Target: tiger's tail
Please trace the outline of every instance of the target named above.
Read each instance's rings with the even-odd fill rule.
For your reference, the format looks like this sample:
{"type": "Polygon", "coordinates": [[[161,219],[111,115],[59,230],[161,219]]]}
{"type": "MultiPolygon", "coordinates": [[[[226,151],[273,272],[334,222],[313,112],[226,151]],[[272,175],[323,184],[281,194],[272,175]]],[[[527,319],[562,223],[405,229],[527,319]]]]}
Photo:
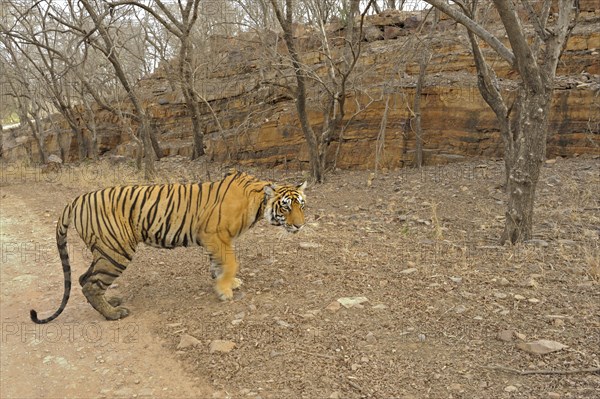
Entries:
{"type": "Polygon", "coordinates": [[[34,323],[41,324],[45,324],[57,318],[62,312],[66,306],[70,296],[71,284],[71,270],[68,253],[67,244],[67,232],[71,220],[73,208],[73,203],[69,203],[64,209],[61,219],[57,222],[56,233],[57,246],[61,261],[64,275],[64,292],[61,304],[57,311],[52,315],[45,319],[38,319],[37,313],[33,308],[30,312],[31,319],[34,323]]]}

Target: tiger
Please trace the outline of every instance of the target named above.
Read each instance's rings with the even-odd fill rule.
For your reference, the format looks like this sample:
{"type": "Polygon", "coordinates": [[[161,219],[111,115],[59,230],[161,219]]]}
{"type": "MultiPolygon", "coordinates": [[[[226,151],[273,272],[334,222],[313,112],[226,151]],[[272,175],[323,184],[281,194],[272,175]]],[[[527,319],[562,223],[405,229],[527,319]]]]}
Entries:
{"type": "Polygon", "coordinates": [[[58,317],[67,305],[71,289],[71,269],[67,248],[67,227],[72,223],[92,255],[93,260],[86,272],[78,278],[84,295],[93,308],[108,320],[117,320],[128,316],[130,312],[118,297],[107,299],[105,295],[107,289],[123,272],[131,261],[138,245],[142,243],[153,247],[170,249],[181,246],[199,245],[205,248],[209,254],[211,275],[215,282],[215,290],[218,297],[224,301],[233,299],[233,290],[239,288],[242,283],[236,276],[238,265],[233,248],[234,241],[243,233],[252,227],[262,218],[272,225],[281,226],[290,233],[298,233],[305,224],[305,197],[306,181],[299,185],[278,185],[269,181],[264,181],[246,173],[233,170],[220,181],[186,184],[161,184],[116,186],[83,194],[66,205],[56,225],[56,240],[64,277],[64,292],[60,306],[56,312],[47,318],[39,320],[35,309],[30,311],[31,320],[38,324],[48,323],[58,317]]]}

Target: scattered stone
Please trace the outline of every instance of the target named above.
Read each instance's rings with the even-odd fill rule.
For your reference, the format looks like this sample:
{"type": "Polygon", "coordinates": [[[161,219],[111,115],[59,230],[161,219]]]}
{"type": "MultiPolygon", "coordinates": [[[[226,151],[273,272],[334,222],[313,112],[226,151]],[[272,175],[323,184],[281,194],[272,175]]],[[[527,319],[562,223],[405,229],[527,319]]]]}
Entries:
{"type": "Polygon", "coordinates": [[[539,247],[548,247],[549,245],[550,244],[546,241],[541,239],[531,239],[523,242],[526,244],[528,244],[539,247]]]}
{"type": "Polygon", "coordinates": [[[361,357],[361,362],[366,363],[370,362],[369,361],[369,358],[365,356],[361,357]]]}
{"type": "Polygon", "coordinates": [[[455,383],[453,383],[447,387],[448,390],[456,392],[462,392],[464,391],[461,384],[455,383]]]}
{"type": "Polygon", "coordinates": [[[560,327],[564,326],[565,323],[563,319],[553,319],[552,322],[553,325],[557,327],[560,327]]]}
{"type": "Polygon", "coordinates": [[[507,342],[511,342],[513,339],[514,331],[512,330],[503,330],[499,332],[497,337],[500,341],[507,342]]]}
{"type": "Polygon", "coordinates": [[[526,281],[525,286],[529,287],[530,288],[534,288],[538,286],[538,284],[533,277],[526,281]]]}
{"type": "Polygon", "coordinates": [[[507,386],[504,389],[505,392],[515,392],[519,389],[515,386],[511,385],[507,386]]]}
{"type": "Polygon", "coordinates": [[[337,300],[341,305],[348,309],[354,307],[363,303],[368,302],[368,299],[365,297],[342,297],[337,300]]]}
{"type": "Polygon", "coordinates": [[[327,305],[325,309],[331,312],[336,312],[341,308],[341,304],[337,300],[332,302],[328,305],[327,305]]]}
{"type": "Polygon", "coordinates": [[[388,308],[388,306],[384,304],[379,304],[375,305],[371,308],[378,310],[384,310],[388,308]]]}
{"type": "Polygon", "coordinates": [[[523,300],[527,298],[519,294],[515,294],[514,297],[515,300],[523,300]]]}
{"type": "Polygon", "coordinates": [[[351,370],[353,371],[357,371],[360,367],[360,365],[358,364],[352,364],[351,366],[351,370]]]}
{"type": "Polygon", "coordinates": [[[279,319],[277,319],[276,322],[278,325],[284,328],[291,328],[292,326],[290,324],[283,320],[279,319]]]}
{"type": "Polygon", "coordinates": [[[548,340],[538,340],[530,342],[526,343],[520,343],[516,346],[520,349],[528,353],[541,355],[559,351],[563,349],[569,347],[559,342],[548,340]]]}
{"type": "Polygon", "coordinates": [[[47,159],[48,163],[56,163],[61,164],[63,163],[62,159],[59,156],[52,154],[50,155],[49,155],[47,159]]]}
{"type": "Polygon", "coordinates": [[[426,335],[421,333],[417,335],[417,337],[420,342],[424,342],[426,339],[426,335]]]}
{"type": "Polygon", "coordinates": [[[375,344],[377,340],[372,332],[369,332],[366,336],[365,341],[370,344],[375,344]]]}
{"type": "Polygon", "coordinates": [[[455,313],[460,314],[464,313],[467,309],[464,305],[459,305],[454,309],[455,313]]]}
{"type": "Polygon", "coordinates": [[[540,300],[536,298],[530,298],[529,297],[528,302],[535,304],[540,302],[540,300]]]}
{"type": "Polygon", "coordinates": [[[559,244],[567,246],[573,246],[577,245],[577,242],[573,240],[567,239],[559,239],[558,242],[559,244]]]}
{"type": "Polygon", "coordinates": [[[322,245],[317,243],[307,242],[301,242],[298,244],[300,249],[302,249],[307,250],[320,248],[322,245]]]}
{"type": "Polygon", "coordinates": [[[180,341],[177,347],[177,349],[183,349],[191,347],[195,347],[201,345],[201,341],[194,337],[188,334],[182,334],[180,341]]]}
{"type": "Polygon", "coordinates": [[[554,392],[548,392],[547,395],[548,398],[553,399],[560,399],[561,397],[562,396],[558,393],[554,392]]]}
{"type": "Polygon", "coordinates": [[[503,278],[500,279],[498,283],[502,286],[506,286],[510,284],[509,280],[503,277],[503,278]]]}
{"type": "Polygon", "coordinates": [[[400,270],[400,274],[411,274],[417,272],[417,269],[415,268],[407,268],[409,269],[405,269],[401,271],[400,270]]]}
{"type": "Polygon", "coordinates": [[[338,391],[334,391],[334,392],[330,394],[329,399],[340,399],[342,397],[340,392],[338,391]]]}
{"type": "Polygon", "coordinates": [[[496,292],[495,294],[494,292],[494,296],[499,299],[503,299],[507,298],[508,295],[505,293],[500,292],[496,292]]]}
{"type": "Polygon", "coordinates": [[[116,396],[125,397],[133,397],[134,393],[135,394],[133,389],[128,387],[124,387],[114,391],[114,395],[116,396]]]}
{"type": "Polygon", "coordinates": [[[560,184],[561,182],[560,178],[556,177],[558,176],[551,175],[553,176],[549,176],[546,180],[546,183],[550,186],[554,186],[560,184]]]}
{"type": "Polygon", "coordinates": [[[525,341],[526,339],[526,335],[522,333],[515,332],[514,334],[516,338],[522,341],[525,341]]]}
{"type": "Polygon", "coordinates": [[[462,281],[462,277],[450,277],[450,280],[454,282],[455,283],[461,283],[462,281]]]}
{"type": "Polygon", "coordinates": [[[235,343],[231,341],[221,340],[213,340],[210,344],[209,349],[210,353],[220,352],[223,353],[228,353],[232,351],[235,347],[236,345],[235,343]]]}

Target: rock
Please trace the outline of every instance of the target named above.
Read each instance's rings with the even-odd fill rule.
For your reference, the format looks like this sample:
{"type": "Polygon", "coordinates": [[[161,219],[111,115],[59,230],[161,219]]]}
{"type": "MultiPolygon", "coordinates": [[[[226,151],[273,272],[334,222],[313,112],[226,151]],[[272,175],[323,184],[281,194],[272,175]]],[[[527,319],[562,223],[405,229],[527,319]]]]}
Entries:
{"type": "Polygon", "coordinates": [[[529,297],[528,302],[535,304],[539,303],[540,301],[539,299],[535,298],[530,298],[529,297]]]}
{"type": "Polygon", "coordinates": [[[313,249],[317,249],[321,247],[322,245],[317,243],[309,242],[300,242],[298,245],[300,249],[308,250],[313,249]]]}
{"type": "Polygon", "coordinates": [[[235,347],[236,345],[235,343],[231,341],[221,340],[213,340],[210,344],[209,349],[210,353],[220,352],[223,353],[228,353],[232,351],[235,347]]]}
{"type": "Polygon", "coordinates": [[[557,327],[560,327],[564,326],[565,323],[563,319],[553,319],[552,322],[553,325],[557,327]]]}
{"type": "Polygon", "coordinates": [[[366,335],[365,339],[367,343],[371,344],[375,344],[377,341],[373,333],[371,332],[370,332],[366,335]]]}
{"type": "Polygon", "coordinates": [[[467,309],[464,305],[459,305],[454,309],[455,313],[460,314],[464,313],[467,309]]]}
{"type": "Polygon", "coordinates": [[[385,26],[384,29],[384,40],[389,40],[394,39],[400,36],[406,35],[407,33],[401,28],[396,27],[392,26],[385,26]]]}
{"type": "Polygon", "coordinates": [[[177,347],[177,349],[183,349],[191,347],[195,347],[201,345],[201,341],[194,337],[188,334],[182,334],[180,341],[177,347]]]}
{"type": "Polygon", "coordinates": [[[502,278],[498,281],[499,285],[504,286],[506,286],[510,284],[509,280],[503,277],[504,278],[502,278]]]}
{"type": "Polygon", "coordinates": [[[336,312],[341,308],[341,304],[337,300],[332,302],[328,305],[327,305],[325,309],[331,312],[336,312]]]}
{"type": "Polygon", "coordinates": [[[526,244],[527,244],[539,247],[548,247],[549,245],[550,244],[546,241],[541,239],[531,239],[523,242],[526,244]]]}
{"type": "Polygon", "coordinates": [[[514,297],[515,300],[522,300],[526,299],[525,297],[519,294],[515,294],[514,297]]]}
{"type": "Polygon", "coordinates": [[[363,303],[368,302],[368,299],[365,297],[342,297],[337,300],[341,305],[348,309],[354,307],[363,303]]]}
{"type": "Polygon", "coordinates": [[[411,274],[417,272],[417,269],[415,268],[407,268],[409,269],[405,269],[399,272],[401,274],[411,274]]]}
{"type": "Polygon", "coordinates": [[[383,33],[378,27],[374,26],[369,26],[364,29],[364,37],[367,42],[370,42],[379,40],[383,39],[383,33]]]}
{"type": "Polygon", "coordinates": [[[292,326],[290,324],[283,320],[279,319],[277,319],[276,322],[278,325],[284,328],[291,328],[292,326]]]}
{"type": "Polygon", "coordinates": [[[447,387],[448,390],[458,392],[462,392],[464,391],[461,384],[455,383],[453,383],[447,387]]]}
{"type": "Polygon", "coordinates": [[[573,246],[577,245],[577,242],[573,240],[567,239],[559,239],[558,242],[561,245],[569,246],[573,246]]]}
{"type": "Polygon", "coordinates": [[[375,305],[371,308],[374,309],[379,310],[383,310],[388,309],[388,306],[384,304],[378,304],[376,305],[375,305]]]}
{"type": "Polygon", "coordinates": [[[128,387],[124,387],[114,391],[114,396],[127,397],[133,397],[133,396],[135,393],[133,389],[128,387]]]}
{"type": "Polygon", "coordinates": [[[548,398],[553,399],[560,399],[561,397],[562,396],[558,393],[554,392],[548,392],[547,395],[548,398]]]}
{"type": "Polygon", "coordinates": [[[499,332],[497,336],[498,340],[505,342],[511,342],[513,339],[514,331],[512,330],[503,330],[499,332]]]}
{"type": "Polygon", "coordinates": [[[511,385],[507,386],[504,389],[505,392],[515,392],[519,389],[515,386],[511,385]]]}
{"type": "Polygon", "coordinates": [[[525,341],[526,339],[526,335],[521,333],[515,332],[514,334],[516,338],[522,341],[525,341]]]}
{"type": "Polygon", "coordinates": [[[48,156],[47,161],[49,163],[53,163],[62,164],[63,162],[63,161],[59,156],[52,154],[48,156]]]}
{"type": "Polygon", "coordinates": [[[521,343],[517,344],[517,348],[529,353],[534,354],[541,355],[559,351],[563,349],[569,347],[559,342],[548,340],[538,340],[525,343],[521,343]]]}
{"type": "Polygon", "coordinates": [[[450,277],[450,280],[454,282],[455,283],[461,283],[462,281],[462,277],[450,277]]]}
{"type": "Polygon", "coordinates": [[[495,294],[494,292],[494,296],[499,299],[503,299],[507,298],[508,295],[505,293],[500,292],[496,292],[495,294]]]}
{"type": "Polygon", "coordinates": [[[426,335],[421,333],[417,335],[417,337],[420,342],[424,342],[426,339],[426,335]]]}

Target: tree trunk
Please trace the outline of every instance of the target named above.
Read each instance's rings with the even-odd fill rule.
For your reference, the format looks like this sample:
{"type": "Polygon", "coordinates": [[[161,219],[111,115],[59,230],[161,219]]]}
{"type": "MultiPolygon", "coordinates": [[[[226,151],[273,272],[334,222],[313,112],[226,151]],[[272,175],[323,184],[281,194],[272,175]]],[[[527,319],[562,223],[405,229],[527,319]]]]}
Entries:
{"type": "Polygon", "coordinates": [[[143,144],[144,175],[146,180],[151,180],[155,177],[156,173],[154,162],[154,150],[152,142],[151,133],[152,128],[148,122],[146,118],[142,118],[139,128],[140,130],[141,139],[143,144]]]}
{"type": "Polygon", "coordinates": [[[546,143],[551,93],[551,89],[547,89],[542,93],[533,93],[522,88],[512,110],[517,113],[511,122],[511,127],[505,141],[505,165],[507,173],[507,180],[508,206],[505,216],[505,228],[501,238],[501,245],[507,242],[514,243],[531,239],[532,235],[533,211],[535,192],[541,170],[546,154],[546,143]]]}
{"type": "Polygon", "coordinates": [[[180,86],[186,101],[186,106],[191,118],[194,147],[192,153],[191,159],[193,160],[198,158],[205,154],[204,147],[204,136],[200,120],[200,110],[198,104],[199,100],[195,92],[195,81],[194,72],[192,69],[192,58],[189,40],[189,31],[185,31],[180,38],[181,43],[181,47],[179,55],[180,60],[179,64],[180,86]]]}
{"type": "Polygon", "coordinates": [[[415,166],[420,169],[423,165],[423,141],[421,123],[421,98],[423,85],[425,76],[426,68],[431,57],[430,55],[423,55],[419,62],[419,73],[415,92],[414,105],[413,109],[414,111],[415,122],[414,129],[416,137],[416,149],[415,166]]]}

